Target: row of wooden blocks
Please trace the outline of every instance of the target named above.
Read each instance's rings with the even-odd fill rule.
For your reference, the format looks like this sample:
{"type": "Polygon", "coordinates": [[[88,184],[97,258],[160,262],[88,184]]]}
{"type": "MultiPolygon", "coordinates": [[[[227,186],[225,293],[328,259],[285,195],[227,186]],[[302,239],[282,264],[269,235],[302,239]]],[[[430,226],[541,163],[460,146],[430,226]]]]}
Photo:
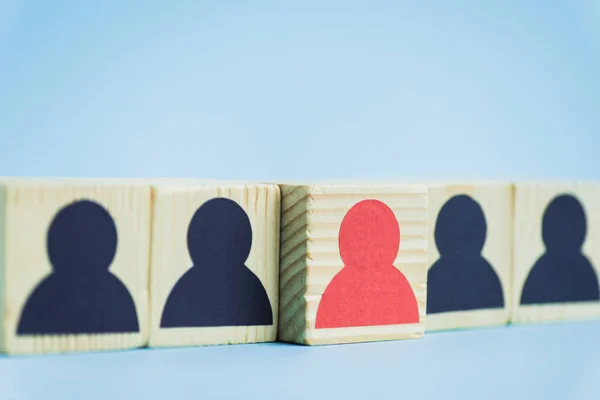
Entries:
{"type": "Polygon", "coordinates": [[[279,341],[311,345],[419,338],[428,331],[565,320],[600,318],[600,184],[575,182],[550,183],[470,182],[277,184],[186,179],[109,179],[3,178],[0,182],[0,351],[13,354],[105,350],[144,347],[185,346],[279,341]]]}

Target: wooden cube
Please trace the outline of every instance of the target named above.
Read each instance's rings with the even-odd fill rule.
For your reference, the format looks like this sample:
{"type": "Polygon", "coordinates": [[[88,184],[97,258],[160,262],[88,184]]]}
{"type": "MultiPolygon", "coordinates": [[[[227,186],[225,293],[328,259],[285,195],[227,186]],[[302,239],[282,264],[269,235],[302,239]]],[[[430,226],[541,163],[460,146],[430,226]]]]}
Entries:
{"type": "Polygon", "coordinates": [[[429,257],[427,315],[426,329],[430,331],[503,325],[509,323],[510,315],[512,279],[513,187],[507,183],[481,182],[462,184],[433,184],[429,186],[429,257]]]}
{"type": "Polygon", "coordinates": [[[151,278],[151,323],[150,346],[156,347],[267,342],[276,340],[278,314],[278,301],[280,193],[278,185],[246,183],[175,182],[152,185],[154,205],[151,278]]]}
{"type": "Polygon", "coordinates": [[[520,183],[516,185],[515,198],[514,269],[513,323],[543,322],[600,318],[600,288],[599,284],[600,266],[600,183],[560,183],[520,183]]]}
{"type": "Polygon", "coordinates": [[[278,340],[309,345],[390,340],[420,337],[424,334],[427,266],[427,188],[421,185],[371,184],[313,185],[281,185],[282,199],[280,278],[280,321],[278,340]]]}
{"type": "Polygon", "coordinates": [[[4,178],[0,184],[0,327],[0,350],[13,354],[88,351],[131,348],[145,346],[149,333],[149,298],[148,287],[151,209],[149,185],[121,180],[75,179],[18,179],[4,178]]]}

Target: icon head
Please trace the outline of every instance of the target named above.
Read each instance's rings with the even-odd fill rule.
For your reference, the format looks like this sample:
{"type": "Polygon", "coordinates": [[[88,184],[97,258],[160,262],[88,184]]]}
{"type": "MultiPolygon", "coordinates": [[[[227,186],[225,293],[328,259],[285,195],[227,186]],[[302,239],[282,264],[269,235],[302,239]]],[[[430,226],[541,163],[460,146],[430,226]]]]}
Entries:
{"type": "Polygon", "coordinates": [[[437,247],[441,257],[453,257],[471,254],[480,254],[484,246],[487,230],[484,213],[479,203],[467,195],[463,194],[451,197],[440,209],[436,223],[434,236],[437,247]]]}
{"type": "Polygon", "coordinates": [[[187,241],[189,254],[195,266],[215,267],[220,269],[235,268],[243,266],[250,252],[252,243],[252,231],[250,221],[246,212],[235,201],[225,198],[214,198],[201,205],[194,214],[188,228],[187,241]]]}
{"type": "Polygon", "coordinates": [[[579,252],[584,242],[587,229],[586,216],[583,207],[576,197],[566,194],[562,194],[554,198],[547,207],[544,213],[542,225],[542,237],[548,252],[570,252],[574,251],[579,252]]]}
{"type": "Polygon", "coordinates": [[[352,206],[346,214],[341,224],[339,235],[339,249],[341,257],[345,265],[364,269],[391,266],[397,256],[400,240],[400,229],[393,211],[381,201],[375,200],[364,200],[352,206]]]}
{"type": "Polygon", "coordinates": [[[107,271],[112,262],[117,248],[117,230],[113,219],[107,210],[102,205],[90,200],[78,200],[65,206],[56,214],[51,223],[47,236],[47,251],[53,270],[58,273],[85,273],[107,271]]]}

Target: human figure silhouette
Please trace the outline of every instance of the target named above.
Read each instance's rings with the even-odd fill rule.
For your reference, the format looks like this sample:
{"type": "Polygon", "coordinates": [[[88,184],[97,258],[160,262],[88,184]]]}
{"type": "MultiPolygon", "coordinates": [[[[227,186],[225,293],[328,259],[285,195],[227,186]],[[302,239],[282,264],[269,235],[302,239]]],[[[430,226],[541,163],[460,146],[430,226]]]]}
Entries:
{"type": "Polygon", "coordinates": [[[258,277],[246,267],[245,263],[251,249],[252,241],[252,228],[247,214],[236,202],[225,198],[215,198],[206,202],[198,208],[189,224],[187,238],[188,249],[193,265],[177,282],[170,293],[162,314],[160,327],[201,327],[273,325],[273,312],[267,293],[258,277]]]}
{"type": "Polygon", "coordinates": [[[64,207],[55,215],[47,234],[47,250],[53,272],[38,285],[27,300],[22,312],[17,331],[17,335],[44,334],[83,334],[139,332],[139,326],[134,301],[124,284],[115,276],[108,271],[117,249],[117,232],[115,224],[107,210],[98,203],[88,200],[78,200],[64,207]]]}
{"type": "Polygon", "coordinates": [[[390,208],[378,200],[364,200],[354,205],[346,214],[341,224],[339,235],[339,250],[344,266],[326,287],[318,307],[315,325],[316,329],[329,328],[419,323],[418,305],[413,291],[407,279],[393,264],[398,252],[400,241],[400,230],[394,214],[390,208]]]}
{"type": "Polygon", "coordinates": [[[440,256],[428,271],[427,308],[427,314],[483,309],[504,308],[504,298],[501,283],[496,273],[490,264],[481,254],[485,242],[487,228],[484,214],[480,205],[468,195],[461,194],[452,197],[443,206],[439,212],[434,233],[436,245],[440,256]]]}
{"type": "Polygon", "coordinates": [[[539,258],[529,273],[521,295],[521,304],[537,304],[600,301],[600,289],[596,272],[590,262],[582,252],[582,247],[586,234],[586,217],[584,209],[578,200],[573,195],[563,194],[554,198],[547,207],[543,216],[542,229],[542,237],[547,251],[539,258]]]}

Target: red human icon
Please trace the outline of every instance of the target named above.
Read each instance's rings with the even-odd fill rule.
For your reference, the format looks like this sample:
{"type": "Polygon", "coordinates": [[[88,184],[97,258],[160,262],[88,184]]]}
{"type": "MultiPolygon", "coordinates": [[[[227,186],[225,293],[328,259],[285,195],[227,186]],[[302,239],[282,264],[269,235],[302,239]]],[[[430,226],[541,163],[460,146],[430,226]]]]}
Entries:
{"type": "Polygon", "coordinates": [[[346,214],[341,224],[339,235],[339,250],[344,266],[328,285],[323,293],[316,316],[316,328],[330,328],[406,324],[419,322],[419,311],[414,293],[407,279],[393,264],[400,246],[400,229],[394,214],[388,206],[377,200],[364,200],[354,205],[346,214]]]}

